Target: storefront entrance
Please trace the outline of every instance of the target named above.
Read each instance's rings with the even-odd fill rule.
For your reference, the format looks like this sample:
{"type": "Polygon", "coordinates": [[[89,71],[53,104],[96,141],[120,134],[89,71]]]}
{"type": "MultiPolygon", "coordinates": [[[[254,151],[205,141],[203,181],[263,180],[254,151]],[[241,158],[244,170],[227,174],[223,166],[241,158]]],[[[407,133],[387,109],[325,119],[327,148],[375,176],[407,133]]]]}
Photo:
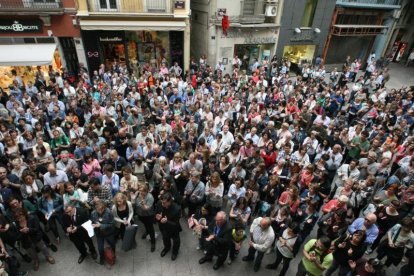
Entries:
{"type": "Polygon", "coordinates": [[[292,63],[299,65],[307,63],[311,64],[313,60],[316,48],[316,45],[286,45],[288,46],[284,46],[283,54],[283,58],[287,59],[292,63]]]}
{"type": "Polygon", "coordinates": [[[242,64],[241,69],[249,71],[252,64],[253,64],[255,60],[256,58],[259,62],[266,59],[269,60],[271,59],[271,54],[273,45],[271,44],[248,45],[244,44],[235,44],[234,53],[234,55],[236,55],[242,60],[242,64]]]}

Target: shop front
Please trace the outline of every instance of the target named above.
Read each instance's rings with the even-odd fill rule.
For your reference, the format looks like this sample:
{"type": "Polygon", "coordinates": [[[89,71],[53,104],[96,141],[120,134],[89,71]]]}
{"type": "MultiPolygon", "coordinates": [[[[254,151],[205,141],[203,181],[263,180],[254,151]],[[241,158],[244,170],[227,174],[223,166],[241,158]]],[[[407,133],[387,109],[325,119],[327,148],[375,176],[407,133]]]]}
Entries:
{"type": "Polygon", "coordinates": [[[85,52],[90,70],[97,70],[101,64],[104,64],[106,69],[110,69],[114,62],[131,67],[142,66],[146,63],[150,63],[154,67],[158,68],[162,62],[166,62],[168,66],[177,61],[182,67],[183,63],[183,48],[184,40],[183,32],[177,31],[82,31],[82,35],[85,47],[85,52]]]}
{"type": "Polygon", "coordinates": [[[232,60],[234,56],[238,56],[242,61],[241,69],[249,71],[256,58],[260,63],[264,60],[268,60],[270,61],[275,51],[275,47],[278,37],[277,35],[278,31],[273,28],[260,28],[256,29],[248,28],[230,28],[226,35],[221,34],[221,36],[216,39],[216,44],[214,48],[209,48],[209,57],[216,57],[216,64],[220,61],[225,65],[225,73],[231,73],[232,69],[232,60]]]}
{"type": "Polygon", "coordinates": [[[313,58],[314,58],[316,47],[316,45],[285,45],[283,49],[283,58],[285,58],[289,60],[293,63],[300,65],[308,63],[312,63],[313,58]]]}
{"type": "Polygon", "coordinates": [[[63,32],[53,24],[53,18],[49,25],[45,25],[43,21],[36,17],[27,16],[16,18],[0,18],[0,87],[6,90],[11,85],[13,80],[12,71],[16,71],[17,75],[21,77],[26,84],[28,80],[33,80],[36,71],[41,70],[48,81],[48,75],[49,67],[53,68],[54,71],[58,71],[65,67],[69,70],[75,70],[78,65],[76,54],[67,60],[62,48],[59,38],[54,35],[56,30],[57,35],[71,35],[75,34],[72,29],[67,32],[63,32]]]}

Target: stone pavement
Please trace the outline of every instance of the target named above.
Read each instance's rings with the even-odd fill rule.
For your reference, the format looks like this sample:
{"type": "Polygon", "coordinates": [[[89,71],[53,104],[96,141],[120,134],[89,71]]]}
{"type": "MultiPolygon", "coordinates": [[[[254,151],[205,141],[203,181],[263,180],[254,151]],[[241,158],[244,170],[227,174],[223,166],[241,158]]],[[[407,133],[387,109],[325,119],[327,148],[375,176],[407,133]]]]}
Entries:
{"type": "MultiPolygon", "coordinates": [[[[198,260],[203,256],[202,252],[196,250],[197,242],[197,238],[187,228],[185,219],[182,219],[181,224],[184,229],[181,235],[181,248],[177,259],[174,263],[170,258],[170,253],[162,259],[159,252],[162,250],[162,242],[161,237],[157,237],[157,247],[154,253],[150,253],[150,243],[146,240],[139,240],[142,234],[143,228],[141,223],[137,235],[137,241],[138,245],[136,249],[128,252],[117,251],[117,264],[109,270],[107,268],[96,263],[89,257],[80,265],[77,262],[79,255],[73,244],[66,237],[62,237],[58,252],[52,253],[56,260],[56,264],[52,265],[48,264],[41,255],[40,271],[34,272],[31,265],[22,261],[22,268],[30,272],[30,275],[67,276],[71,275],[80,276],[129,275],[149,276],[192,275],[200,276],[207,275],[211,276],[218,275],[275,275],[281,270],[281,264],[277,271],[264,269],[264,266],[274,261],[275,257],[275,252],[264,256],[261,270],[256,273],[253,270],[253,264],[242,262],[241,258],[247,254],[247,241],[243,246],[238,258],[230,265],[226,264],[217,271],[212,270],[213,263],[198,264],[198,260]]],[[[414,68],[392,63],[389,65],[391,77],[387,87],[392,88],[399,88],[403,85],[414,85],[414,68]]],[[[302,256],[302,247],[296,259],[292,260],[287,275],[295,275],[298,264],[302,256]]],[[[392,267],[387,270],[387,275],[396,275],[398,268],[392,267]]],[[[310,236],[315,237],[315,230],[310,236]]]]}

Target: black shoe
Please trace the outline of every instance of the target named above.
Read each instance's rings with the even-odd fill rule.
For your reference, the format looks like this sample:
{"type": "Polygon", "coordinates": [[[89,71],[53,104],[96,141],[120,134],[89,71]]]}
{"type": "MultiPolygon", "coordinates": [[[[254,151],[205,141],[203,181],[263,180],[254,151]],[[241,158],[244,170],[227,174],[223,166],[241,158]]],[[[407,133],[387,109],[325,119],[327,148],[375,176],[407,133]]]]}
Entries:
{"type": "Polygon", "coordinates": [[[141,237],[142,240],[145,240],[148,234],[146,233],[144,233],[141,237]]]}
{"type": "Polygon", "coordinates": [[[172,253],[171,258],[172,261],[175,261],[177,257],[177,254],[179,253],[172,253]]]}
{"type": "Polygon", "coordinates": [[[168,253],[170,249],[168,249],[164,248],[161,252],[160,256],[163,257],[168,253]]]}
{"type": "Polygon", "coordinates": [[[253,261],[253,258],[249,258],[249,256],[246,256],[242,258],[242,261],[247,262],[249,262],[253,261]]]}
{"type": "Polygon", "coordinates": [[[58,249],[57,249],[56,245],[55,245],[51,243],[47,246],[54,252],[57,252],[58,249]]]}
{"type": "Polygon", "coordinates": [[[81,264],[83,262],[87,255],[85,254],[86,255],[83,254],[82,253],[78,259],[78,264],[81,264]]]}
{"type": "Polygon", "coordinates": [[[104,263],[104,258],[102,257],[100,257],[99,263],[100,265],[104,265],[105,261],[104,263]]]}
{"type": "Polygon", "coordinates": [[[92,258],[92,259],[96,260],[97,258],[97,253],[95,252],[94,252],[90,253],[90,254],[92,258]]]}
{"type": "Polygon", "coordinates": [[[256,265],[255,263],[254,267],[254,271],[257,272],[259,271],[260,267],[260,265],[256,265]]]}
{"type": "Polygon", "coordinates": [[[199,264],[202,264],[206,262],[211,262],[212,260],[206,257],[204,257],[199,260],[199,264]]]}
{"type": "Polygon", "coordinates": [[[273,263],[271,264],[266,265],[266,269],[270,269],[273,270],[277,268],[276,264],[273,263]]]}
{"type": "Polygon", "coordinates": [[[215,263],[213,267],[214,270],[218,270],[221,266],[221,264],[215,263]]]}
{"type": "Polygon", "coordinates": [[[154,252],[155,250],[155,243],[152,243],[151,246],[151,252],[154,252]]]}

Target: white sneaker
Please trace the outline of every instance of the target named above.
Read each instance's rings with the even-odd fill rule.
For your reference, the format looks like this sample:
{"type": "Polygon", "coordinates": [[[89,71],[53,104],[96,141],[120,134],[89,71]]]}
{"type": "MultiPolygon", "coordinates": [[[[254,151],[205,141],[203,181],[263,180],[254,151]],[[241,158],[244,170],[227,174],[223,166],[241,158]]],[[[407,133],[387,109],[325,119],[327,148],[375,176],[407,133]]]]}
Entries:
{"type": "Polygon", "coordinates": [[[231,259],[228,259],[227,264],[230,265],[231,265],[232,261],[231,259]]]}
{"type": "Polygon", "coordinates": [[[201,249],[199,245],[198,247],[197,245],[196,250],[200,250],[201,249]]]}

